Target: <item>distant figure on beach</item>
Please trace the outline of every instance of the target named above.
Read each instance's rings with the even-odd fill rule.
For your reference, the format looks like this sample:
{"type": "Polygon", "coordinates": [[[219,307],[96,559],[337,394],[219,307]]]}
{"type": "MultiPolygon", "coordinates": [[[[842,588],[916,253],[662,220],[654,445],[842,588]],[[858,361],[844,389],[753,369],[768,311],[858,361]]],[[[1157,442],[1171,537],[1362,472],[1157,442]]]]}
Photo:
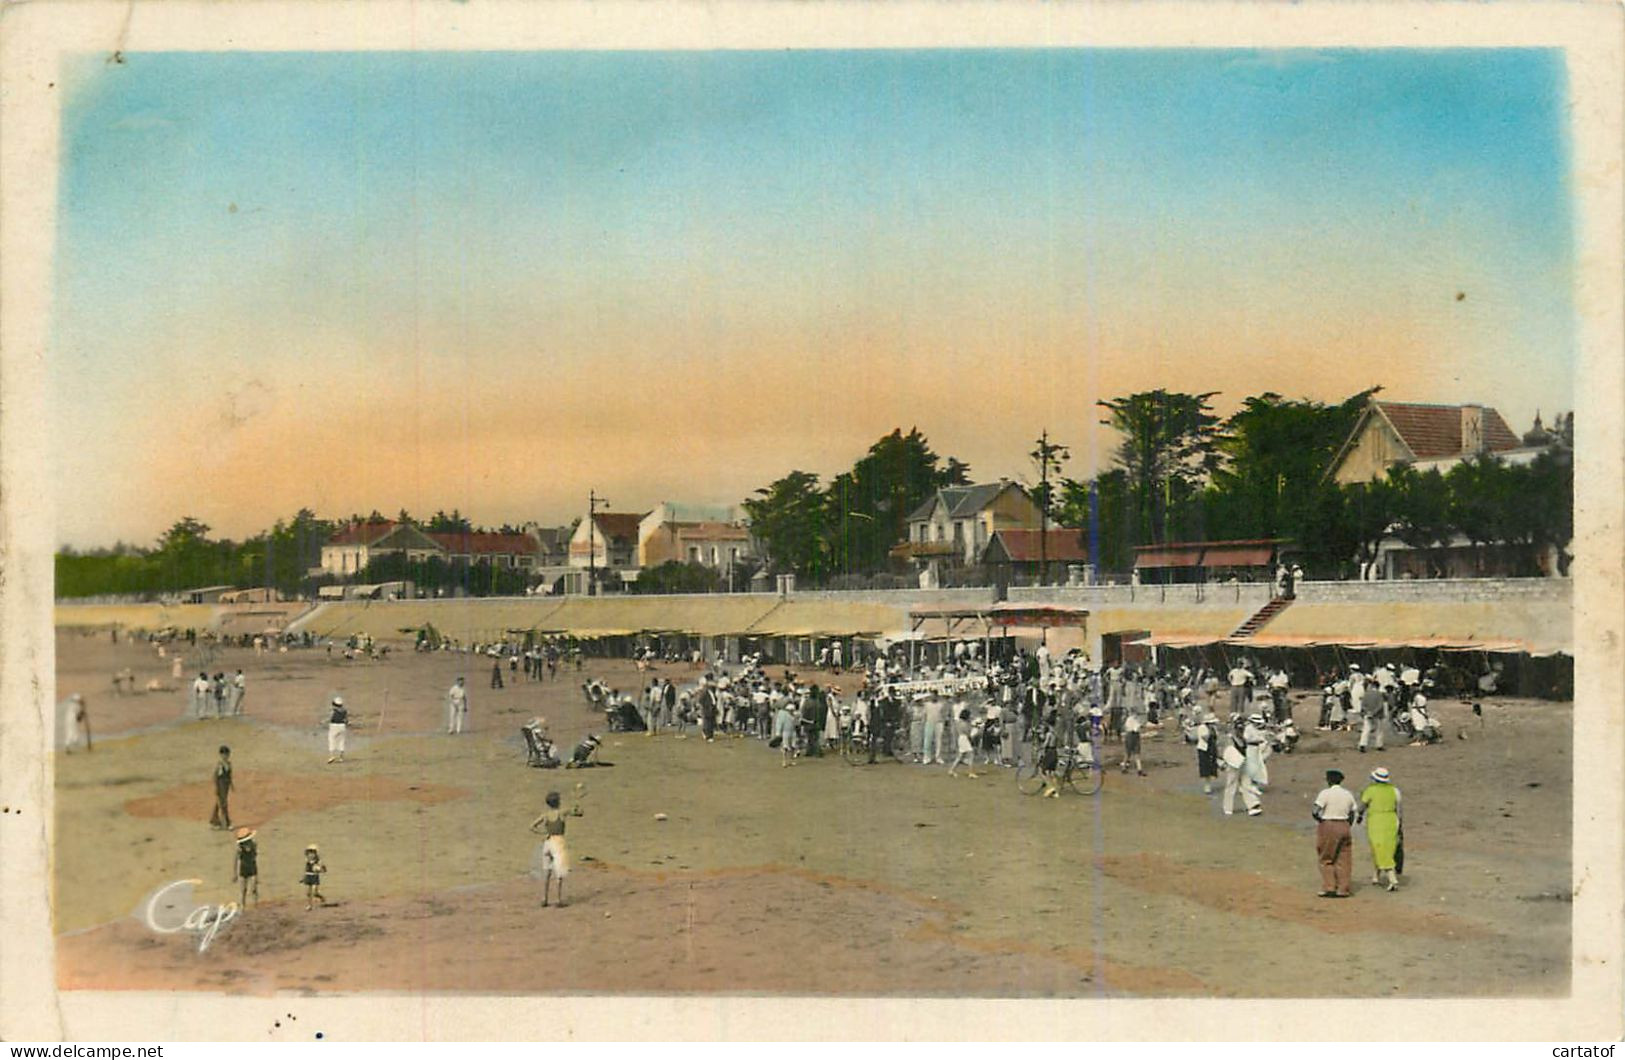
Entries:
{"type": "Polygon", "coordinates": [[[86,751],[92,750],[90,730],[88,714],[83,696],[77,692],[68,697],[64,713],[64,752],[69,753],[83,741],[86,751]]]}
{"type": "Polygon", "coordinates": [[[461,734],[465,729],[469,705],[464,677],[459,676],[452,687],[448,691],[446,700],[448,713],[448,734],[461,734]]]}
{"type": "Polygon", "coordinates": [[[229,796],[233,786],[231,754],[230,747],[222,744],[219,748],[219,755],[213,771],[214,799],[214,808],[209,821],[215,829],[229,829],[231,825],[228,803],[229,796]]]}
{"type": "Polygon", "coordinates": [[[340,763],[344,761],[348,723],[348,713],[342,697],[335,695],[332,699],[328,727],[328,745],[330,756],[327,760],[328,764],[340,763]]]}
{"type": "Polygon", "coordinates": [[[243,704],[246,688],[246,679],[240,667],[232,679],[230,697],[232,715],[241,715],[243,711],[243,704]]]}

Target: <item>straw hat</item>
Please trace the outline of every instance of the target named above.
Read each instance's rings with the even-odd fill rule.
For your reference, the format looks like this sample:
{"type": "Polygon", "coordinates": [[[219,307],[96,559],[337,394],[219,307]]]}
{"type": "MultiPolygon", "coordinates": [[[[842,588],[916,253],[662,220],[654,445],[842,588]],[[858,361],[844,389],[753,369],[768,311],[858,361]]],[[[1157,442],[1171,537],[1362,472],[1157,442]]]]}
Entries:
{"type": "Polygon", "coordinates": [[[344,701],[342,696],[334,695],[331,702],[333,706],[344,706],[344,701]]]}
{"type": "Polygon", "coordinates": [[[241,843],[252,839],[258,834],[254,829],[244,826],[237,829],[235,834],[237,842],[241,843]]]}
{"type": "Polygon", "coordinates": [[[315,843],[305,845],[307,846],[303,849],[305,853],[310,853],[314,852],[319,854],[319,849],[315,843]]]}
{"type": "Polygon", "coordinates": [[[1386,767],[1379,767],[1371,772],[1370,777],[1373,781],[1380,783],[1390,783],[1391,774],[1386,767]]]}

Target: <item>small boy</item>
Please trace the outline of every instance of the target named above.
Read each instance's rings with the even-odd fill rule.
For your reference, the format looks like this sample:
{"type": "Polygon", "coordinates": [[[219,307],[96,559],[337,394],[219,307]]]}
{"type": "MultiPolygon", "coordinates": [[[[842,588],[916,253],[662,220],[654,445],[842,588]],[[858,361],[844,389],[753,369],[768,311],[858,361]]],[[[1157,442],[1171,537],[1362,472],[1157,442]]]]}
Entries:
{"type": "Polygon", "coordinates": [[[240,881],[241,889],[239,906],[246,909],[250,893],[256,905],[258,901],[257,846],[255,841],[256,831],[247,827],[241,827],[236,830],[236,846],[234,852],[233,883],[240,881]]]}
{"type": "Polygon", "coordinates": [[[325,899],[320,892],[321,875],[327,871],[326,866],[321,860],[318,848],[315,844],[309,844],[304,851],[305,863],[301,881],[305,885],[307,900],[306,911],[312,910],[314,902],[319,901],[325,906],[325,899]]]}

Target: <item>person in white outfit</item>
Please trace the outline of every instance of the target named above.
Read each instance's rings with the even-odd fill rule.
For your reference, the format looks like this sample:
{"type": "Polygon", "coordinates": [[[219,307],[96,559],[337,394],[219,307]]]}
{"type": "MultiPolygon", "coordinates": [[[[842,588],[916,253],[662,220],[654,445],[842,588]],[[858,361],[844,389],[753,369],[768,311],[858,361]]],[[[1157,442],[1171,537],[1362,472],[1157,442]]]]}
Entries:
{"type": "Polygon", "coordinates": [[[92,749],[87,711],[82,694],[73,693],[66,702],[64,712],[64,753],[70,753],[82,743],[87,751],[92,749]]]}
{"type": "Polygon", "coordinates": [[[1262,814],[1262,805],[1256,781],[1262,770],[1261,749],[1265,738],[1262,729],[1262,718],[1255,715],[1259,720],[1248,719],[1243,726],[1239,718],[1236,723],[1241,729],[1224,744],[1223,757],[1226,773],[1222,805],[1223,813],[1228,816],[1233,814],[1235,797],[1239,790],[1249,817],[1262,814]]]}
{"type": "Polygon", "coordinates": [[[465,731],[469,706],[465,678],[459,676],[447,694],[448,724],[448,734],[459,734],[465,731]]]}
{"type": "Polygon", "coordinates": [[[230,692],[231,714],[240,716],[243,712],[243,704],[246,688],[246,680],[242,670],[238,669],[233,678],[230,692]]]}
{"type": "Polygon", "coordinates": [[[348,713],[342,697],[335,695],[331,700],[328,730],[328,747],[330,756],[327,760],[328,764],[340,763],[344,761],[348,723],[348,713]]]}
{"type": "Polygon", "coordinates": [[[193,715],[198,718],[204,717],[212,700],[212,686],[206,673],[200,673],[191,685],[191,703],[193,715]]]}

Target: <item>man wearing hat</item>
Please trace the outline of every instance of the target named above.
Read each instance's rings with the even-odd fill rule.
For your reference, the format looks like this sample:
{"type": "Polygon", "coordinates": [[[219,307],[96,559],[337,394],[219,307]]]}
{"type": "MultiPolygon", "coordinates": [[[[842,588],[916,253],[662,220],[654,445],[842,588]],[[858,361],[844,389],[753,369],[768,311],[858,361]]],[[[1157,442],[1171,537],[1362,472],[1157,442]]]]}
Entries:
{"type": "Polygon", "coordinates": [[[1261,800],[1256,782],[1262,769],[1261,749],[1264,739],[1261,716],[1257,723],[1248,718],[1244,726],[1241,718],[1234,719],[1232,734],[1222,749],[1223,761],[1227,769],[1222,802],[1223,814],[1233,815],[1235,796],[1239,790],[1248,815],[1255,816],[1262,814],[1261,800]]]}
{"type": "Polygon", "coordinates": [[[332,696],[328,732],[328,743],[330,758],[326,761],[330,764],[343,762],[346,742],[348,715],[342,696],[332,696]]]}
{"type": "Polygon", "coordinates": [[[1352,868],[1352,824],[1358,815],[1359,804],[1352,793],[1341,785],[1345,775],[1334,768],[1325,773],[1327,786],[1317,795],[1311,814],[1317,822],[1316,846],[1323,886],[1319,898],[1349,897],[1352,868]]]}
{"type": "Polygon", "coordinates": [[[241,882],[240,906],[245,909],[251,892],[256,905],[258,902],[257,849],[255,830],[247,827],[241,827],[236,830],[232,882],[241,882]]]}

